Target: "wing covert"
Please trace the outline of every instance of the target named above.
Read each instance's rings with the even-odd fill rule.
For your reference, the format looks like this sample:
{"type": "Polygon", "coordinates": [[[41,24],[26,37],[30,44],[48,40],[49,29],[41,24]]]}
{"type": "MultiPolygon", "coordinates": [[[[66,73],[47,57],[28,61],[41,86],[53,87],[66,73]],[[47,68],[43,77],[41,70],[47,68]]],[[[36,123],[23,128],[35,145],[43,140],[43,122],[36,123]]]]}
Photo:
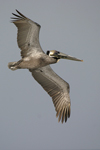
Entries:
{"type": "Polygon", "coordinates": [[[60,121],[61,120],[63,124],[64,119],[66,123],[68,117],[69,118],[70,116],[70,105],[69,88],[69,84],[66,82],[61,78],[52,70],[50,66],[46,66],[41,68],[40,68],[36,70],[30,70],[32,73],[32,75],[35,79],[44,89],[52,98],[55,108],[55,109],[57,113],[56,112],[56,117],[58,117],[58,121],[60,121]]]}

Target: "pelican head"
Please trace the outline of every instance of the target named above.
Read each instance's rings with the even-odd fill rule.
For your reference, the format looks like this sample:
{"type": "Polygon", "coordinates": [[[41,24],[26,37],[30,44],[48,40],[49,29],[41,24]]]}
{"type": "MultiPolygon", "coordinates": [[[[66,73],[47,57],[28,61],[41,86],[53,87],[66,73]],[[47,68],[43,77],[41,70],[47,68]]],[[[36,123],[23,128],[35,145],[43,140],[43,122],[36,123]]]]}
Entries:
{"type": "Polygon", "coordinates": [[[55,58],[56,59],[67,59],[77,61],[81,61],[82,62],[84,60],[78,59],[76,58],[66,54],[60,52],[55,50],[50,50],[49,52],[48,50],[46,54],[50,56],[51,57],[55,58]]]}

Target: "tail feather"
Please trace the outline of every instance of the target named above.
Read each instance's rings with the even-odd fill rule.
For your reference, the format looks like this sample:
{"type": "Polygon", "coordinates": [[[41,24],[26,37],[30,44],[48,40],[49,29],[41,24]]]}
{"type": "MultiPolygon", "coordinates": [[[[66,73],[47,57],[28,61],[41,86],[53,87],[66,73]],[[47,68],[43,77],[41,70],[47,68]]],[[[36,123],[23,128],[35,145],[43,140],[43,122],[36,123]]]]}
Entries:
{"type": "Polygon", "coordinates": [[[17,66],[17,62],[9,62],[8,64],[8,68],[12,70],[13,70],[13,71],[18,69],[17,66]]]}

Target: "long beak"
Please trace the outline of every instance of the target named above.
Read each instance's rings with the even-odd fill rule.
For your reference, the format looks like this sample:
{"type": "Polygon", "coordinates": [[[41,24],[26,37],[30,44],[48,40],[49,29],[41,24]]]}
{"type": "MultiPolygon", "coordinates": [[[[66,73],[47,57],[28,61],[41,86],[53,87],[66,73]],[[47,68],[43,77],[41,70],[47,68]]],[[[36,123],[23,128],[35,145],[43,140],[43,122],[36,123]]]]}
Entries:
{"type": "Polygon", "coordinates": [[[63,53],[59,52],[60,53],[56,53],[54,54],[56,58],[57,57],[59,59],[67,59],[75,61],[79,61],[83,62],[83,60],[73,57],[69,55],[67,55],[63,53]]]}

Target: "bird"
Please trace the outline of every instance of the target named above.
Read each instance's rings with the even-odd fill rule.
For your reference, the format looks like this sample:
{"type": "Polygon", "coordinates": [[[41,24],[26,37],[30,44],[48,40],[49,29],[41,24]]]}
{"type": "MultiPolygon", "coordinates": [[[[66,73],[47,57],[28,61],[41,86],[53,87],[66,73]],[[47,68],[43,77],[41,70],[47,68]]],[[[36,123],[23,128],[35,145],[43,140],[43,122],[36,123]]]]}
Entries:
{"type": "Polygon", "coordinates": [[[58,117],[58,122],[67,122],[67,120],[70,116],[71,112],[71,105],[69,93],[70,91],[70,87],[68,83],[55,73],[51,67],[50,68],[50,64],[54,64],[58,62],[61,59],[67,59],[76,61],[80,61],[82,62],[84,60],[78,59],[76,58],[58,51],[56,50],[47,50],[46,54],[42,49],[39,40],[39,34],[41,26],[37,23],[28,18],[21,13],[17,10],[16,9],[17,14],[11,13],[15,16],[13,17],[11,17],[11,22],[14,23],[17,28],[18,32],[17,33],[17,40],[18,46],[21,50],[21,57],[23,58],[16,62],[9,62],[8,64],[8,68],[14,71],[14,70],[21,69],[28,69],[31,73],[33,77],[43,88],[49,95],[52,99],[55,109],[56,113],[56,117],[58,117]]]}

